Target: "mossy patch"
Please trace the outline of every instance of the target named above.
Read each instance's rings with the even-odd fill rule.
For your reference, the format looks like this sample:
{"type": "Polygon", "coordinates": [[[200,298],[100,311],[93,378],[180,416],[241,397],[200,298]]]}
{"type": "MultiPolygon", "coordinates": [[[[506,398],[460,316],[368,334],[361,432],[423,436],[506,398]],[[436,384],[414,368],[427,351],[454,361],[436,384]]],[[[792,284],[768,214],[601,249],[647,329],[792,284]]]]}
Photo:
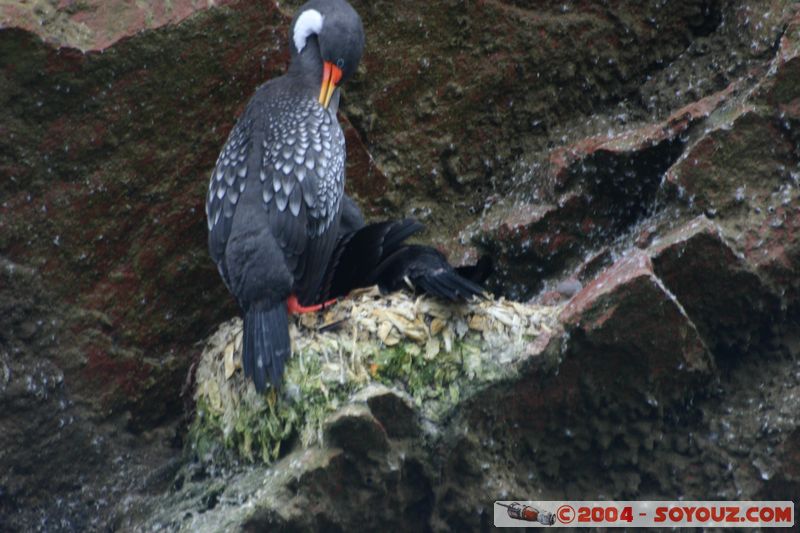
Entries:
{"type": "Polygon", "coordinates": [[[293,355],[287,363],[282,388],[259,395],[249,380],[245,379],[240,365],[241,321],[236,319],[222,325],[209,340],[197,371],[197,413],[190,431],[189,444],[200,458],[216,457],[220,451],[227,450],[248,461],[271,462],[286,453],[294,443],[307,447],[323,441],[325,420],[340,408],[354,401],[355,394],[375,382],[406,392],[424,418],[437,420],[451,412],[464,399],[487,384],[516,372],[515,362],[525,357],[530,340],[552,332],[559,307],[529,306],[503,301],[485,301],[451,305],[398,293],[382,297],[375,291],[367,291],[338,304],[320,316],[303,316],[292,323],[293,355]]]}

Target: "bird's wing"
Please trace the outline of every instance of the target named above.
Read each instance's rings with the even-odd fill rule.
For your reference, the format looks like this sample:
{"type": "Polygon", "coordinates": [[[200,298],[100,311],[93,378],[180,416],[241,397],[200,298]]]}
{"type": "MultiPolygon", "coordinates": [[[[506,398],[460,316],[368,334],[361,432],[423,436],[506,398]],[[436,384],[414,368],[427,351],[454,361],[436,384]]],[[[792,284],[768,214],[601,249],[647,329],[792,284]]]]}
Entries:
{"type": "Polygon", "coordinates": [[[411,244],[403,246],[382,261],[381,265],[377,268],[374,275],[382,291],[390,291],[408,288],[409,282],[415,290],[453,301],[468,299],[474,296],[483,297],[484,289],[477,283],[460,275],[447,261],[443,254],[434,248],[428,246],[411,244]]]}
{"type": "MultiPolygon", "coordinates": [[[[342,235],[337,242],[328,264],[326,273],[318,298],[319,303],[348,294],[351,290],[376,283],[375,275],[381,268],[381,263],[403,246],[404,240],[425,228],[412,218],[398,221],[387,221],[363,226],[356,230],[342,235]]],[[[345,212],[341,225],[345,224],[345,212]]]]}
{"type": "Polygon", "coordinates": [[[341,218],[339,229],[339,234],[340,238],[348,234],[356,231],[362,228],[366,225],[363,215],[354,200],[346,194],[344,194],[342,199],[341,218]]]}
{"type": "Polygon", "coordinates": [[[253,123],[251,118],[243,116],[237,123],[231,132],[218,158],[211,176],[206,204],[206,212],[209,235],[209,247],[210,255],[217,265],[225,282],[230,286],[224,258],[225,248],[230,235],[233,218],[238,202],[246,187],[248,175],[248,160],[253,123]]]}
{"type": "Polygon", "coordinates": [[[212,175],[207,203],[210,251],[224,278],[228,281],[223,259],[237,203],[247,187],[257,187],[270,232],[282,251],[286,264],[294,279],[294,290],[302,303],[312,298],[320,282],[337,236],[344,182],[345,147],[343,134],[334,117],[313,99],[300,100],[274,93],[248,109],[231,132],[212,175]]]}
{"type": "Polygon", "coordinates": [[[301,303],[306,304],[313,300],[324,273],[337,237],[344,183],[345,149],[344,136],[333,114],[321,107],[315,100],[293,101],[293,108],[285,107],[284,100],[277,98],[278,106],[273,115],[277,118],[262,142],[263,158],[259,177],[262,189],[262,196],[268,211],[273,234],[287,255],[287,263],[294,276],[294,291],[301,303]]]}

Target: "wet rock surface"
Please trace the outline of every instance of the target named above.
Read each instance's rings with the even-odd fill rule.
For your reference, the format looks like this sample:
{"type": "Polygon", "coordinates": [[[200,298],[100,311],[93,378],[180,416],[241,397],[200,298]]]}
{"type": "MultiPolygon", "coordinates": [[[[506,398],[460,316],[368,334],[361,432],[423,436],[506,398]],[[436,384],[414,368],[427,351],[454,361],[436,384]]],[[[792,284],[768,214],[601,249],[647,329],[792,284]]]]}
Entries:
{"type": "Polygon", "coordinates": [[[772,336],[771,325],[775,317],[780,315],[780,300],[727,241],[720,227],[702,215],[672,232],[653,245],[653,264],[661,280],[681,304],[686,313],[702,333],[702,337],[711,345],[712,351],[722,357],[727,353],[746,353],[772,336]]]}
{"type": "Polygon", "coordinates": [[[413,304],[398,295],[384,303],[351,301],[338,312],[354,312],[340,333],[311,334],[319,324],[298,324],[293,337],[314,353],[328,353],[328,364],[292,367],[283,397],[255,397],[236,377],[236,337],[235,308],[206,255],[202,204],[208,173],[235,118],[256,86],[285,68],[286,24],[299,1],[170,2],[162,10],[143,3],[39,0],[0,7],[0,530],[347,530],[378,525],[403,530],[488,529],[494,498],[599,498],[800,499],[800,342],[800,242],[800,15],[794,2],[734,0],[602,4],[582,2],[352,2],[364,19],[369,43],[361,71],[344,92],[341,115],[348,143],[348,188],[371,217],[415,215],[430,227],[427,237],[458,263],[489,252],[498,265],[489,287],[499,295],[528,303],[494,314],[450,311],[444,318],[416,308],[373,331],[362,317],[413,304]],[[514,316],[529,308],[548,309],[554,321],[524,334],[514,316]],[[215,390],[200,355],[215,338],[220,346],[215,390]],[[334,345],[365,355],[340,362],[334,345]],[[370,333],[352,343],[354,323],[370,333]],[[445,347],[448,328],[461,357],[445,347]]]}
{"type": "Polygon", "coordinates": [[[125,429],[129,415],[113,419],[99,416],[90,405],[82,402],[64,380],[70,369],[85,362],[83,354],[75,348],[74,336],[65,324],[68,311],[55,305],[43,287],[41,276],[34,270],[3,259],[0,263],[0,423],[0,530],[75,531],[104,528],[111,508],[129,491],[156,483],[160,476],[172,476],[176,466],[174,442],[178,442],[174,420],[137,436],[125,429]]]}

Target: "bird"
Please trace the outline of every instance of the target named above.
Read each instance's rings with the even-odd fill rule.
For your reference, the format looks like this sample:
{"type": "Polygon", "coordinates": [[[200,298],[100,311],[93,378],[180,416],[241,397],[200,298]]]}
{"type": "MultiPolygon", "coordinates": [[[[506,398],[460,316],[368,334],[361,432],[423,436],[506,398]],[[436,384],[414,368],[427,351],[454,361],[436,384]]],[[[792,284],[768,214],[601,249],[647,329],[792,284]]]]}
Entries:
{"type": "Polygon", "coordinates": [[[259,86],[231,131],[221,151],[211,175],[206,204],[209,252],[227,288],[234,295],[243,313],[243,367],[246,378],[252,378],[257,392],[265,392],[268,380],[278,388],[291,348],[288,326],[288,313],[305,310],[316,301],[335,246],[339,242],[345,179],[345,139],[337,118],[341,86],[355,74],[364,49],[365,37],[361,18],[346,0],[312,0],[300,6],[290,25],[291,60],[286,73],[259,86]]]}
{"type": "Polygon", "coordinates": [[[291,348],[288,326],[288,314],[316,310],[355,289],[377,284],[383,293],[406,288],[453,301],[484,295],[481,284],[491,270],[482,258],[478,265],[453,268],[440,251],[426,245],[408,244],[404,241],[425,227],[414,219],[390,220],[367,224],[356,203],[345,192],[345,139],[337,118],[339,87],[355,73],[364,48],[364,30],[357,12],[344,0],[311,0],[300,8],[291,23],[291,62],[287,73],[258,87],[224,144],[210,179],[206,205],[210,253],[228,290],[234,295],[244,315],[242,365],[246,377],[253,380],[257,392],[265,392],[268,382],[278,388],[291,348]]]}
{"type": "Polygon", "coordinates": [[[485,291],[481,285],[492,272],[493,266],[489,256],[482,256],[476,264],[453,268],[441,252],[430,246],[405,243],[406,239],[424,229],[423,225],[414,219],[392,220],[367,224],[354,201],[345,194],[339,237],[317,298],[318,303],[330,301],[345,295],[354,289],[377,285],[382,293],[405,289],[430,295],[453,302],[464,301],[474,297],[484,297],[485,291]]]}

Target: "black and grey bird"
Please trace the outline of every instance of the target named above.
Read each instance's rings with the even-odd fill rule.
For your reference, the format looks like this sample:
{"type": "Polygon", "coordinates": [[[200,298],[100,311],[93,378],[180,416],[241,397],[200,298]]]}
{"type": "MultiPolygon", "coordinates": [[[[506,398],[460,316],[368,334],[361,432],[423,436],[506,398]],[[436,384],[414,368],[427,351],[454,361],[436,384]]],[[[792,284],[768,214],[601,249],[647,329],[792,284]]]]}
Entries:
{"type": "Polygon", "coordinates": [[[340,222],[345,180],[345,140],[336,116],[340,85],[355,73],[364,48],[364,34],[360,17],[345,0],[311,0],[302,6],[294,18],[290,30],[291,62],[287,73],[259,87],[228,137],[211,176],[206,206],[210,253],[227,285],[244,312],[243,364],[245,375],[252,378],[258,391],[265,390],[268,377],[274,386],[279,384],[290,349],[287,307],[308,306],[316,301],[334,248],[340,237],[340,222]]]}
{"type": "Polygon", "coordinates": [[[343,202],[340,236],[333,253],[317,299],[322,302],[343,296],[356,288],[378,285],[382,292],[408,289],[456,302],[483,295],[485,291],[481,285],[492,272],[492,262],[488,256],[482,257],[475,265],[453,268],[441,252],[430,246],[405,243],[406,239],[425,228],[422,224],[412,219],[366,224],[360,211],[353,201],[345,195],[343,202]]]}

